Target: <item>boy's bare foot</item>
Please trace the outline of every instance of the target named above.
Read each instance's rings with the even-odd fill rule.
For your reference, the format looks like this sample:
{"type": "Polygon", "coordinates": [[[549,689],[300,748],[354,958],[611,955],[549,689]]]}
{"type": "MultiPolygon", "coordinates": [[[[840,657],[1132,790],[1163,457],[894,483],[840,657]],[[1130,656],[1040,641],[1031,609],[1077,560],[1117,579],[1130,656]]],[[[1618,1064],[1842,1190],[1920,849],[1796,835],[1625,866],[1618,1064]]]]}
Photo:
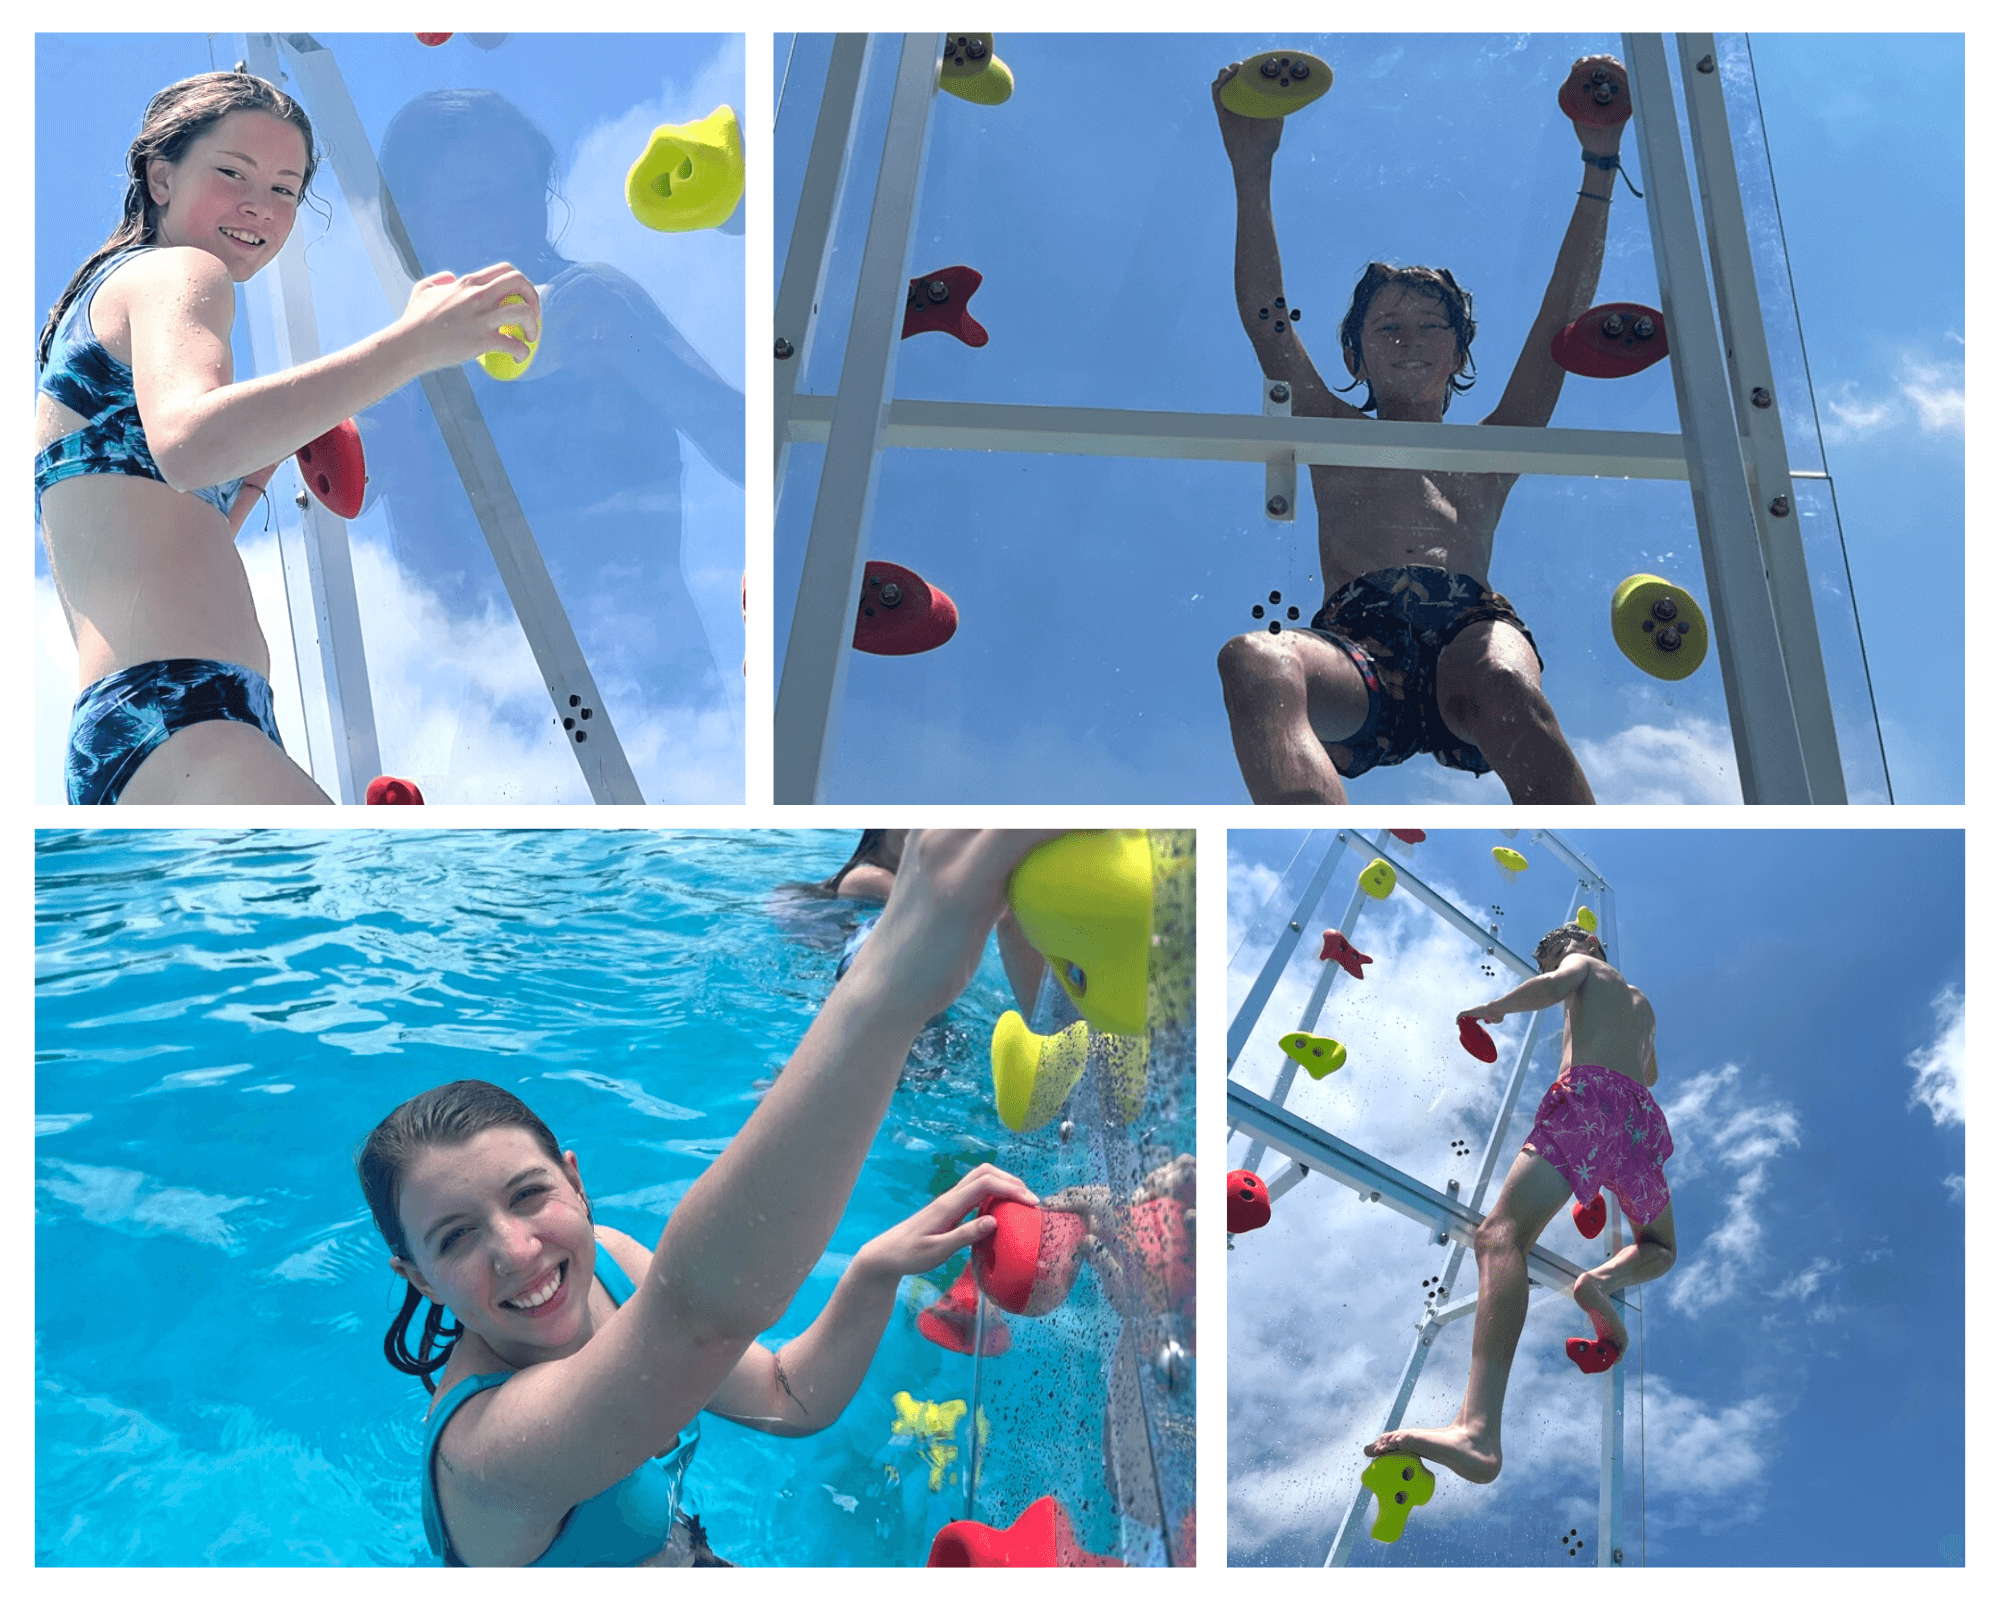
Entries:
{"type": "Polygon", "coordinates": [[[1613,1302],[1597,1277],[1591,1272],[1583,1272],[1575,1281],[1572,1292],[1576,1304],[1587,1313],[1598,1339],[1608,1341],[1622,1354],[1629,1342],[1629,1335],[1617,1313],[1613,1302]]]}
{"type": "Polygon", "coordinates": [[[1436,1462],[1469,1481],[1484,1484],[1496,1479],[1501,1469],[1501,1453],[1497,1445],[1490,1446],[1464,1426],[1456,1424],[1445,1428],[1395,1430],[1384,1434],[1364,1447],[1364,1453],[1372,1457],[1394,1452],[1411,1454],[1436,1462]]]}

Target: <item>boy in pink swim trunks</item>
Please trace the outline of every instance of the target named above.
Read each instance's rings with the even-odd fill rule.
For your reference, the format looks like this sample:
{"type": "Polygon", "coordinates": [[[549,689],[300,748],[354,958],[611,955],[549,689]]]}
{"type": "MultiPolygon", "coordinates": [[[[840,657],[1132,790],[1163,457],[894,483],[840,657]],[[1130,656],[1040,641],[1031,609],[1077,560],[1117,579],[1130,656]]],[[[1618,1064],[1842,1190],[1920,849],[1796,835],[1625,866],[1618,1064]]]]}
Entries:
{"type": "Polygon", "coordinates": [[[1673,1264],[1676,1249],[1669,1193],[1661,1168],[1674,1149],[1664,1118],[1648,1089],[1657,1081],[1654,1013],[1646,997],[1606,961],[1598,939],[1571,923],[1548,933],[1535,952],[1542,973],[1497,1000],[1460,1014],[1484,1023],[1562,1002],[1565,1009],[1562,1070],[1541,1103],[1533,1129],[1475,1239],[1479,1286],[1470,1375],[1458,1418],[1447,1428],[1391,1430],[1364,1448],[1370,1457],[1398,1451],[1428,1458],[1475,1482],[1490,1482],[1501,1472],[1501,1420],[1506,1384],[1529,1304],[1527,1252],[1567,1199],[1587,1206],[1603,1188],[1613,1192],[1631,1223],[1635,1241],[1574,1281],[1572,1296],[1593,1322],[1596,1340],[1569,1340],[1570,1355],[1584,1371],[1602,1371],[1621,1357],[1629,1338],[1610,1296],[1623,1287],[1661,1277],[1673,1264]]]}

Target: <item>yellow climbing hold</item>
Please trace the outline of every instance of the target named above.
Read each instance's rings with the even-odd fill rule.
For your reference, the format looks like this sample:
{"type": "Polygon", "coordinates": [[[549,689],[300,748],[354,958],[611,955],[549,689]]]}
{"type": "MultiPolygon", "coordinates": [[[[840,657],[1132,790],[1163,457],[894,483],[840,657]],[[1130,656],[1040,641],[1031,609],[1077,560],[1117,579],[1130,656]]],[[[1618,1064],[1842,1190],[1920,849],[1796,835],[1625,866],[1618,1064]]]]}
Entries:
{"type": "Polygon", "coordinates": [[[991,1039],[991,1058],[996,1108],[1004,1125],[1020,1134],[1041,1126],[1054,1117],[1084,1072],[1088,1048],[1088,1025],[1081,1020],[1049,1037],[1032,1032],[1018,1011],[1007,1010],[996,1025],[991,1039]]]}
{"type": "Polygon", "coordinates": [[[1663,680],[1675,681],[1686,678],[1699,668],[1708,652],[1709,632],[1704,613],[1688,591],[1653,574],[1638,574],[1625,579],[1614,592],[1612,604],[1612,630],[1617,647],[1641,670],[1663,680]]]}
{"type": "Polygon", "coordinates": [[[1005,102],[1013,93],[1014,81],[1011,71],[993,52],[994,40],[991,34],[947,34],[938,84],[941,90],[973,103],[995,106],[1005,102]]]}
{"type": "Polygon", "coordinates": [[[1344,1065],[1347,1058],[1346,1048],[1336,1040],[1294,1031],[1279,1040],[1281,1051],[1301,1066],[1316,1080],[1324,1078],[1344,1065]]]}
{"type": "Polygon", "coordinates": [[[1222,106],[1242,116],[1266,119],[1283,117],[1317,100],[1333,85],[1334,71],[1327,63],[1304,51],[1273,51],[1244,60],[1235,76],[1219,90],[1222,106]]]}
{"type": "Polygon", "coordinates": [[[1121,1122],[1128,1124],[1135,1120],[1143,1106],[1147,1087],[1147,1064],[1149,1057],[1149,1041],[1144,1035],[1130,1037],[1112,1034],[1096,1034],[1093,1040],[1099,1050],[1105,1081],[1111,1097],[1113,1107],[1121,1122]]]}
{"type": "Polygon", "coordinates": [[[734,110],[723,104],[701,121],[657,127],[643,153],[627,174],[627,199],[636,220],[657,231],[680,232],[716,227],[727,221],[741,200],[746,186],[741,129],[734,110]]]}
{"type": "Polygon", "coordinates": [[[1529,863],[1523,854],[1505,846],[1493,848],[1491,853],[1496,862],[1509,873],[1517,873],[1526,869],[1529,863]]]}
{"type": "Polygon", "coordinates": [[[1383,1542],[1395,1542],[1402,1536],[1409,1513],[1415,1506],[1427,1503],[1433,1497],[1435,1475],[1414,1455],[1392,1452],[1375,1458],[1362,1475],[1362,1483],[1377,1496],[1378,1512],[1371,1531],[1372,1537],[1383,1542]]]}
{"type": "Polygon", "coordinates": [[[1598,928],[1598,920],[1595,914],[1588,905],[1578,906],[1575,918],[1576,923],[1586,931],[1594,934],[1598,928]]]}
{"type": "Polygon", "coordinates": [[[1070,833],[1037,848],[1017,867],[1008,885],[1008,901],[1027,940],[1044,958],[1080,1014],[1098,1029],[1132,1036],[1145,1032],[1155,870],[1152,851],[1143,829],[1070,833]]]}
{"type": "Polygon", "coordinates": [[[1359,878],[1359,887],[1372,897],[1380,900],[1385,899],[1394,888],[1396,881],[1395,869],[1385,859],[1377,858],[1362,871],[1359,878]]]}
{"type": "MultiPolygon", "coordinates": [[[[517,358],[508,351],[499,350],[483,353],[477,359],[481,368],[494,378],[503,381],[512,381],[522,376],[533,362],[540,340],[538,335],[536,339],[526,341],[529,345],[529,354],[525,359],[517,358]]],[[[502,332],[515,338],[526,339],[523,330],[519,325],[502,325],[502,332]]],[[[516,294],[508,296],[501,302],[502,306],[519,303],[526,304],[523,296],[516,294]]]]}
{"type": "Polygon", "coordinates": [[[953,1400],[942,1403],[916,1400],[906,1391],[899,1391],[892,1397],[898,1414],[892,1425],[892,1434],[913,1438],[919,1457],[929,1466],[929,1487],[933,1493],[943,1489],[946,1471],[957,1458],[956,1428],[968,1410],[963,1400],[953,1400]]]}

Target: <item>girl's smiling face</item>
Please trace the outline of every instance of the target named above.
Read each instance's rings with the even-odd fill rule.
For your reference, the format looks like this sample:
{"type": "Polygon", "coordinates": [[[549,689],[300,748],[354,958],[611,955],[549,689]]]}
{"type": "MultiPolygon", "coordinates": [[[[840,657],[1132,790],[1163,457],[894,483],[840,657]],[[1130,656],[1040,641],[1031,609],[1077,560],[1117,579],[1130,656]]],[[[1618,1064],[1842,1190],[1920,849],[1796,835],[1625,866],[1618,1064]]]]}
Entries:
{"type": "Polygon", "coordinates": [[[487,1128],[463,1144],[433,1146],[421,1152],[405,1172],[397,1207],[412,1259],[394,1268],[422,1293],[446,1305],[469,1332],[477,1333],[499,1357],[518,1368],[569,1354],[591,1337],[587,1298],[595,1269],[595,1235],[572,1151],[557,1165],[524,1127],[487,1128]]]}
{"type": "Polygon", "coordinates": [[[147,167],[148,194],[159,211],[155,242],[203,249],[224,263],[234,281],[244,282],[275,258],[293,228],[308,159],[304,139],[295,126],[265,112],[240,109],[221,118],[193,140],[178,162],[155,160],[147,167]]]}

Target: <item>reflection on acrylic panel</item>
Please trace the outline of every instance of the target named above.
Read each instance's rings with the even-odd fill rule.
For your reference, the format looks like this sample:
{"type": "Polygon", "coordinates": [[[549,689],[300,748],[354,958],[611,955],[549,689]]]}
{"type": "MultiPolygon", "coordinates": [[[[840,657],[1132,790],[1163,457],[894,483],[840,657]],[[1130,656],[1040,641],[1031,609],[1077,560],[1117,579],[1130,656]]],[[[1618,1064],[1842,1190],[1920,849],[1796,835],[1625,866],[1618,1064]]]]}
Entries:
{"type": "MultiPolygon", "coordinates": [[[[1258,415],[1264,392],[1232,289],[1236,204],[1210,87],[1221,67],[1288,42],[1331,64],[1333,89],[1285,121],[1270,180],[1289,326],[1328,385],[1346,385],[1339,330],[1364,265],[1375,260],[1444,267],[1472,297],[1471,388],[1453,401],[1449,421],[1477,423],[1497,407],[1538,315],[1578,200],[1579,137],[1556,98],[1574,60],[1618,51],[1618,37],[1000,36],[1015,89],[1000,105],[940,94],[933,105],[910,264],[921,276],[963,263],[983,276],[970,308],[990,337],[981,345],[935,333],[906,338],[895,356],[899,400],[1258,415]]],[[[907,564],[954,597],[961,623],[949,645],[914,659],[852,655],[824,798],[1245,798],[1218,676],[1216,651],[1233,636],[1309,622],[1356,537],[1351,514],[1300,491],[1296,521],[1266,516],[1264,471],[1256,464],[927,449],[884,450],[866,554],[907,564]]],[[[1659,573],[1712,611],[1691,497],[1685,481],[1531,475],[1515,481],[1493,530],[1487,580],[1517,611],[1544,664],[1543,688],[1597,800],[1738,803],[1742,793],[1718,660],[1678,680],[1642,672],[1613,640],[1613,595],[1629,576],[1659,573]]],[[[1836,520],[1818,501],[1805,535],[1850,800],[1886,800],[1887,785],[1836,520]]],[[[867,218],[851,190],[866,190],[886,127],[895,52],[884,45],[865,72],[849,202],[838,213],[803,392],[836,390],[867,218]]],[[[1566,378],[1553,427],[1673,435],[1681,428],[1669,363],[1614,379],[1566,378]]],[[[781,39],[776,234],[782,264],[831,49],[823,35],[781,39]]],[[[1589,302],[1661,303],[1645,204],[1619,183],[1607,210],[1603,263],[1589,302]]],[[[1502,779],[1444,765],[1425,750],[1353,778],[1350,800],[1505,801],[1502,779]]],[[[775,636],[787,638],[823,450],[798,443],[782,484],[776,548],[775,636]]],[[[1808,406],[1767,182],[1747,185],[1773,343],[1786,345],[1785,404],[1808,406]]],[[[1736,144],[1763,160],[1753,83],[1736,50],[1726,86],[1736,144]]],[[[1636,138],[1626,137],[1622,160],[1637,175],[1636,138]]],[[[1786,424],[1810,438],[1809,414],[1786,424]]]]}
{"type": "MultiPolygon", "coordinates": [[[[404,309],[378,275],[386,258],[399,278],[512,262],[542,293],[543,333],[534,362],[513,382],[466,366],[474,402],[643,799],[732,800],[742,797],[742,213],[684,232],[642,225],[627,198],[627,177],[657,129],[744,105],[741,36],[454,36],[433,49],[401,35],[293,37],[272,44],[288,87],[313,119],[324,159],[289,245],[307,289],[291,305],[329,353],[374,334],[404,309]],[[382,252],[397,228],[349,210],[358,169],[378,167],[415,262],[382,252]],[[361,136],[344,144],[350,102],[361,136]]],[[[417,778],[430,801],[590,799],[551,698],[552,670],[536,655],[487,538],[494,512],[460,475],[423,388],[412,382],[357,416],[369,474],[364,502],[347,530],[382,769],[417,778]]],[[[104,115],[37,141],[37,289],[45,304],[116,219],[123,153],[149,95],[172,80],[231,65],[243,36],[42,36],[36,54],[40,104],[97,105],[104,115]]],[[[277,549],[296,519],[291,476],[281,472],[271,514],[247,524],[241,542],[272,656],[287,746],[306,749],[290,629],[277,549]]],[[[247,378],[283,367],[261,283],[238,298],[236,375],[247,378]]],[[[51,643],[38,667],[44,712],[73,690],[74,661],[51,643]]],[[[44,717],[38,769],[53,770],[62,718],[44,717]]]]}
{"type": "Polygon", "coordinates": [[[1229,868],[1230,1168],[1257,1170],[1270,1212],[1232,1194],[1230,1266],[1230,1562],[1253,1565],[1646,1565],[1962,1564],[1964,1524],[1956,1497],[1891,1524],[1853,1516],[1838,1487],[1868,1461],[1893,1457],[1916,1426],[1954,1478],[1964,1449],[1963,1357],[1926,1336],[1964,1316],[1964,834],[1460,831],[1231,832],[1229,868]],[[1504,1373],[1504,1428],[1394,1443],[1426,1464],[1379,1486],[1364,1448],[1393,1429],[1441,1430],[1480,1413],[1478,1373],[1504,1373]],[[1526,1319],[1510,1359],[1498,1334],[1513,1267],[1465,1248],[1480,1216],[1518,1214],[1535,1247],[1521,1262],[1526,1319]],[[1575,1276],[1583,1270],[1616,1272],[1626,1351],[1608,1375],[1575,1276]],[[1827,929],[1880,927],[1906,914],[1916,884],[1937,937],[1897,942],[1827,937],[1827,929]],[[1608,1062],[1627,1114],[1579,1141],[1598,1068],[1608,1062]],[[1493,1445],[1498,1478],[1453,1471],[1454,1450],[1493,1445]],[[1341,1047],[1318,1055],[1286,1044],[1298,1032],[1341,1047]],[[1673,1253],[1648,1255],[1665,1228],[1673,1253]]]}

